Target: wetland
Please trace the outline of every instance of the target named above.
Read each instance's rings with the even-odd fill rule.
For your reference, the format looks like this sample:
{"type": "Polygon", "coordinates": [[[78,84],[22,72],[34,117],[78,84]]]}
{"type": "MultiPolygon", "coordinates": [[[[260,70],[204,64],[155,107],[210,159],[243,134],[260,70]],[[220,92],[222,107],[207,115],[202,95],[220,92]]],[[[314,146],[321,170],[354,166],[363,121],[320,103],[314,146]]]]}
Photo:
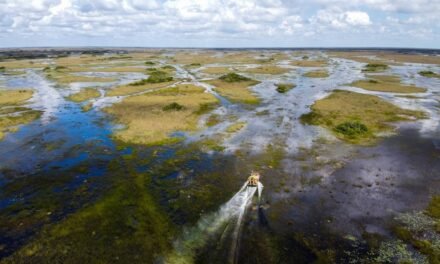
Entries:
{"type": "Polygon", "coordinates": [[[338,263],[440,263],[440,77],[440,55],[434,51],[414,50],[379,50],[209,49],[113,49],[44,50],[29,59],[29,52],[17,50],[0,56],[0,263],[338,263]],[[257,171],[264,186],[261,193],[245,184],[252,171],[257,171]]]}

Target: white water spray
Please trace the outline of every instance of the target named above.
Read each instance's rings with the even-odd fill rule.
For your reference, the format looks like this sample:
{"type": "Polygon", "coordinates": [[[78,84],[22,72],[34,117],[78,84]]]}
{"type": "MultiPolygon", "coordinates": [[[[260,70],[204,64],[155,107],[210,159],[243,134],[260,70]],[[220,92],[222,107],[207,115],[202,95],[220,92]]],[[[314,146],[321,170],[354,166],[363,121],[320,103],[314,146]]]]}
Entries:
{"type": "Polygon", "coordinates": [[[174,247],[174,252],[166,258],[166,263],[193,263],[196,251],[206,245],[210,238],[214,237],[216,235],[221,235],[221,232],[226,232],[229,228],[233,226],[231,246],[229,254],[229,263],[234,263],[237,256],[237,250],[239,246],[239,237],[241,232],[242,224],[246,211],[246,210],[251,203],[252,199],[256,192],[258,193],[258,199],[260,199],[263,186],[260,182],[256,187],[248,187],[248,182],[246,182],[235,195],[216,212],[207,215],[201,218],[196,225],[183,231],[183,237],[175,242],[174,247]]]}

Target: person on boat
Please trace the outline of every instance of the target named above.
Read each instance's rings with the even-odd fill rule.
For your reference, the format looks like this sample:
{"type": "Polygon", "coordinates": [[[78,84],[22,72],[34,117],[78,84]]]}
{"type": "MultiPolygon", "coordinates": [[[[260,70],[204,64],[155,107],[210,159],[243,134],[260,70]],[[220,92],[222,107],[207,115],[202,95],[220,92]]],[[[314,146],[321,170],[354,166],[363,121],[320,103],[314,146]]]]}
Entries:
{"type": "Polygon", "coordinates": [[[256,187],[258,184],[260,176],[261,175],[257,172],[252,171],[251,175],[248,178],[248,187],[256,187]]]}

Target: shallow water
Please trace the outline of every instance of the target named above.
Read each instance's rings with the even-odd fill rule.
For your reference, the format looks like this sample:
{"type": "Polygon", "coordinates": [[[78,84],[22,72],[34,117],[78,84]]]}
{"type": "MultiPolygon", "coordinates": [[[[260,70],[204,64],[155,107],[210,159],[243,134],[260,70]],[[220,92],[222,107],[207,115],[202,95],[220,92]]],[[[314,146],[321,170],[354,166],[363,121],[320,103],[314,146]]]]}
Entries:
{"type": "MultiPolygon", "coordinates": [[[[220,100],[221,106],[212,112],[226,118],[223,122],[195,133],[176,132],[172,135],[185,138],[184,142],[171,146],[151,147],[128,145],[113,140],[111,132],[121,127],[101,111],[103,107],[116,103],[125,97],[105,97],[105,90],[147,76],[135,73],[82,73],[87,76],[109,76],[119,78],[115,83],[74,83],[65,87],[61,87],[46,79],[40,69],[30,69],[22,76],[1,76],[0,81],[9,89],[31,87],[36,92],[27,106],[44,112],[42,118],[30,124],[22,126],[18,132],[8,134],[0,144],[0,216],[8,221],[0,226],[0,257],[11,255],[38,236],[38,232],[60,223],[102,198],[119,184],[131,184],[131,179],[122,176],[148,174],[145,192],[151,192],[152,199],[176,229],[171,239],[172,248],[156,257],[155,261],[162,262],[168,259],[183,258],[196,263],[291,263],[295,260],[300,263],[308,263],[317,259],[316,251],[337,244],[337,258],[344,261],[344,252],[353,250],[353,244],[362,242],[362,235],[367,232],[393,237],[389,224],[396,214],[425,209],[431,195],[438,194],[440,163],[440,84],[438,79],[421,77],[417,73],[424,65],[412,64],[391,67],[390,72],[400,75],[403,81],[429,89],[417,99],[401,98],[396,94],[372,92],[348,86],[352,81],[365,77],[361,71],[363,64],[343,59],[331,58],[327,68],[331,77],[322,79],[302,77],[303,73],[315,69],[289,66],[291,72],[278,76],[252,74],[246,75],[262,82],[251,89],[263,100],[255,109],[232,103],[201,80],[207,76],[196,71],[188,71],[181,65],[175,65],[177,76],[206,89],[220,100]],[[403,108],[423,110],[429,114],[429,119],[414,122],[397,124],[399,131],[373,147],[357,147],[340,142],[327,131],[318,127],[303,125],[299,120],[300,116],[308,112],[312,103],[336,89],[345,89],[379,96],[403,108]],[[239,188],[251,170],[259,166],[269,145],[281,148],[283,155],[278,165],[261,166],[264,189],[259,202],[255,197],[255,189],[239,188]],[[196,144],[200,139],[219,136],[232,124],[238,121],[247,122],[246,126],[237,133],[217,140],[226,149],[220,153],[205,152],[196,144]],[[80,104],[64,100],[66,96],[88,86],[99,87],[102,96],[90,101],[93,106],[91,111],[83,112],[80,104]],[[279,82],[291,82],[298,85],[286,94],[277,94],[275,84],[279,82]],[[83,185],[88,187],[87,191],[82,192],[83,185]],[[265,115],[256,114],[264,111],[269,114],[265,115]],[[123,164],[114,168],[114,163],[123,164]]],[[[131,229],[120,226],[122,233],[131,229]]],[[[287,67],[286,62],[279,62],[280,66],[287,67]]],[[[360,246],[359,255],[366,254],[360,246]]],[[[206,116],[201,119],[200,126],[204,124],[206,116]]]]}

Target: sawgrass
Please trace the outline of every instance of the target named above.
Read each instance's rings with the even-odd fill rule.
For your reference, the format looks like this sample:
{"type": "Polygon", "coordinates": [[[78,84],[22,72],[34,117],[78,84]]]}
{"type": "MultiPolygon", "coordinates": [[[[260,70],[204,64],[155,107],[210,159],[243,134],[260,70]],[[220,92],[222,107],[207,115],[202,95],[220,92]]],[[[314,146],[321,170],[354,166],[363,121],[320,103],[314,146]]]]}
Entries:
{"type": "Polygon", "coordinates": [[[375,142],[379,133],[392,131],[393,127],[388,123],[392,122],[403,121],[424,118],[425,114],[421,111],[417,111],[402,109],[373,95],[368,95],[346,91],[336,90],[326,98],[316,101],[311,108],[311,112],[302,116],[301,120],[307,124],[323,126],[329,129],[339,138],[348,142],[358,144],[369,144],[375,142]]]}
{"type": "Polygon", "coordinates": [[[247,124],[246,122],[237,122],[227,127],[225,131],[228,133],[235,133],[243,129],[247,124]]]}
{"type": "Polygon", "coordinates": [[[28,90],[23,89],[19,90],[0,90],[0,106],[9,105],[15,105],[23,102],[30,99],[33,94],[33,90],[28,90]]]}
{"type": "Polygon", "coordinates": [[[212,74],[226,74],[231,72],[234,70],[232,70],[228,67],[209,67],[202,70],[203,73],[212,74]]]}
{"type": "Polygon", "coordinates": [[[111,82],[116,81],[116,78],[105,77],[83,76],[78,75],[74,75],[69,72],[69,68],[68,68],[64,66],[57,66],[54,68],[47,67],[43,69],[46,74],[47,78],[51,79],[59,83],[63,84],[67,84],[77,82],[111,82]]]}
{"type": "Polygon", "coordinates": [[[295,87],[297,85],[290,83],[278,83],[280,84],[276,84],[276,89],[278,93],[286,93],[295,87]]]}
{"type": "Polygon", "coordinates": [[[70,100],[76,102],[83,102],[91,99],[96,98],[100,96],[100,92],[94,88],[85,88],[78,92],[70,95],[70,96],[67,97],[69,101],[70,100]]]}
{"type": "Polygon", "coordinates": [[[419,87],[412,85],[405,85],[401,83],[399,77],[387,75],[370,75],[371,79],[367,80],[359,80],[352,83],[349,85],[372,91],[388,92],[397,93],[418,93],[425,92],[427,89],[419,87]]]}
{"type": "Polygon", "coordinates": [[[327,71],[322,70],[318,70],[316,71],[311,71],[304,74],[303,76],[311,78],[327,78],[329,75],[327,71]]]}
{"type": "Polygon", "coordinates": [[[386,70],[389,69],[389,66],[385,64],[381,63],[367,63],[362,71],[365,72],[381,72],[386,70]]]}
{"type": "Polygon", "coordinates": [[[231,82],[219,79],[211,80],[206,82],[216,87],[215,89],[220,95],[227,97],[230,101],[248,104],[258,104],[261,100],[253,94],[249,89],[249,87],[257,84],[260,82],[253,80],[247,80],[231,82]]]}
{"type": "Polygon", "coordinates": [[[33,94],[33,90],[0,90],[0,111],[3,116],[0,116],[0,141],[8,132],[14,132],[18,130],[18,126],[29,123],[39,118],[42,112],[29,109],[22,106],[25,102],[31,98],[33,94]]]}
{"type": "Polygon", "coordinates": [[[177,82],[165,82],[163,83],[147,83],[140,85],[130,85],[130,84],[118,86],[110,90],[105,94],[108,96],[120,96],[133,94],[150,90],[162,88],[175,84],[177,82]]]}
{"type": "Polygon", "coordinates": [[[292,61],[290,64],[294,66],[303,67],[323,67],[327,65],[328,64],[326,60],[310,60],[306,59],[304,60],[300,60],[292,61]]]}
{"type": "Polygon", "coordinates": [[[270,74],[274,75],[283,74],[289,72],[291,69],[279,67],[274,65],[264,65],[266,66],[261,66],[254,68],[248,68],[241,70],[244,72],[258,74],[270,74]]]}
{"type": "Polygon", "coordinates": [[[0,67],[4,67],[4,70],[13,69],[35,68],[43,68],[48,65],[44,63],[44,61],[39,59],[29,60],[25,59],[27,60],[10,60],[0,61],[0,67]]]}
{"type": "Polygon", "coordinates": [[[20,113],[17,115],[5,116],[1,116],[0,119],[0,141],[4,137],[6,133],[10,132],[14,132],[18,130],[17,126],[30,123],[31,122],[37,119],[41,116],[41,112],[40,111],[32,110],[28,110],[30,111],[25,111],[20,113]]]}
{"type": "Polygon", "coordinates": [[[218,100],[211,94],[205,93],[203,88],[193,85],[182,85],[184,84],[144,94],[125,98],[122,102],[112,105],[104,110],[114,116],[116,122],[126,125],[125,130],[116,131],[115,136],[119,140],[127,142],[151,145],[156,144],[170,140],[169,134],[175,131],[193,131],[197,130],[197,124],[202,111],[206,105],[217,104],[218,100]],[[172,104],[183,106],[177,111],[170,111],[169,106],[172,104]]]}
{"type": "Polygon", "coordinates": [[[440,78],[440,74],[436,73],[432,71],[426,70],[422,71],[421,72],[420,70],[419,75],[426,77],[433,78],[440,78]]]}

